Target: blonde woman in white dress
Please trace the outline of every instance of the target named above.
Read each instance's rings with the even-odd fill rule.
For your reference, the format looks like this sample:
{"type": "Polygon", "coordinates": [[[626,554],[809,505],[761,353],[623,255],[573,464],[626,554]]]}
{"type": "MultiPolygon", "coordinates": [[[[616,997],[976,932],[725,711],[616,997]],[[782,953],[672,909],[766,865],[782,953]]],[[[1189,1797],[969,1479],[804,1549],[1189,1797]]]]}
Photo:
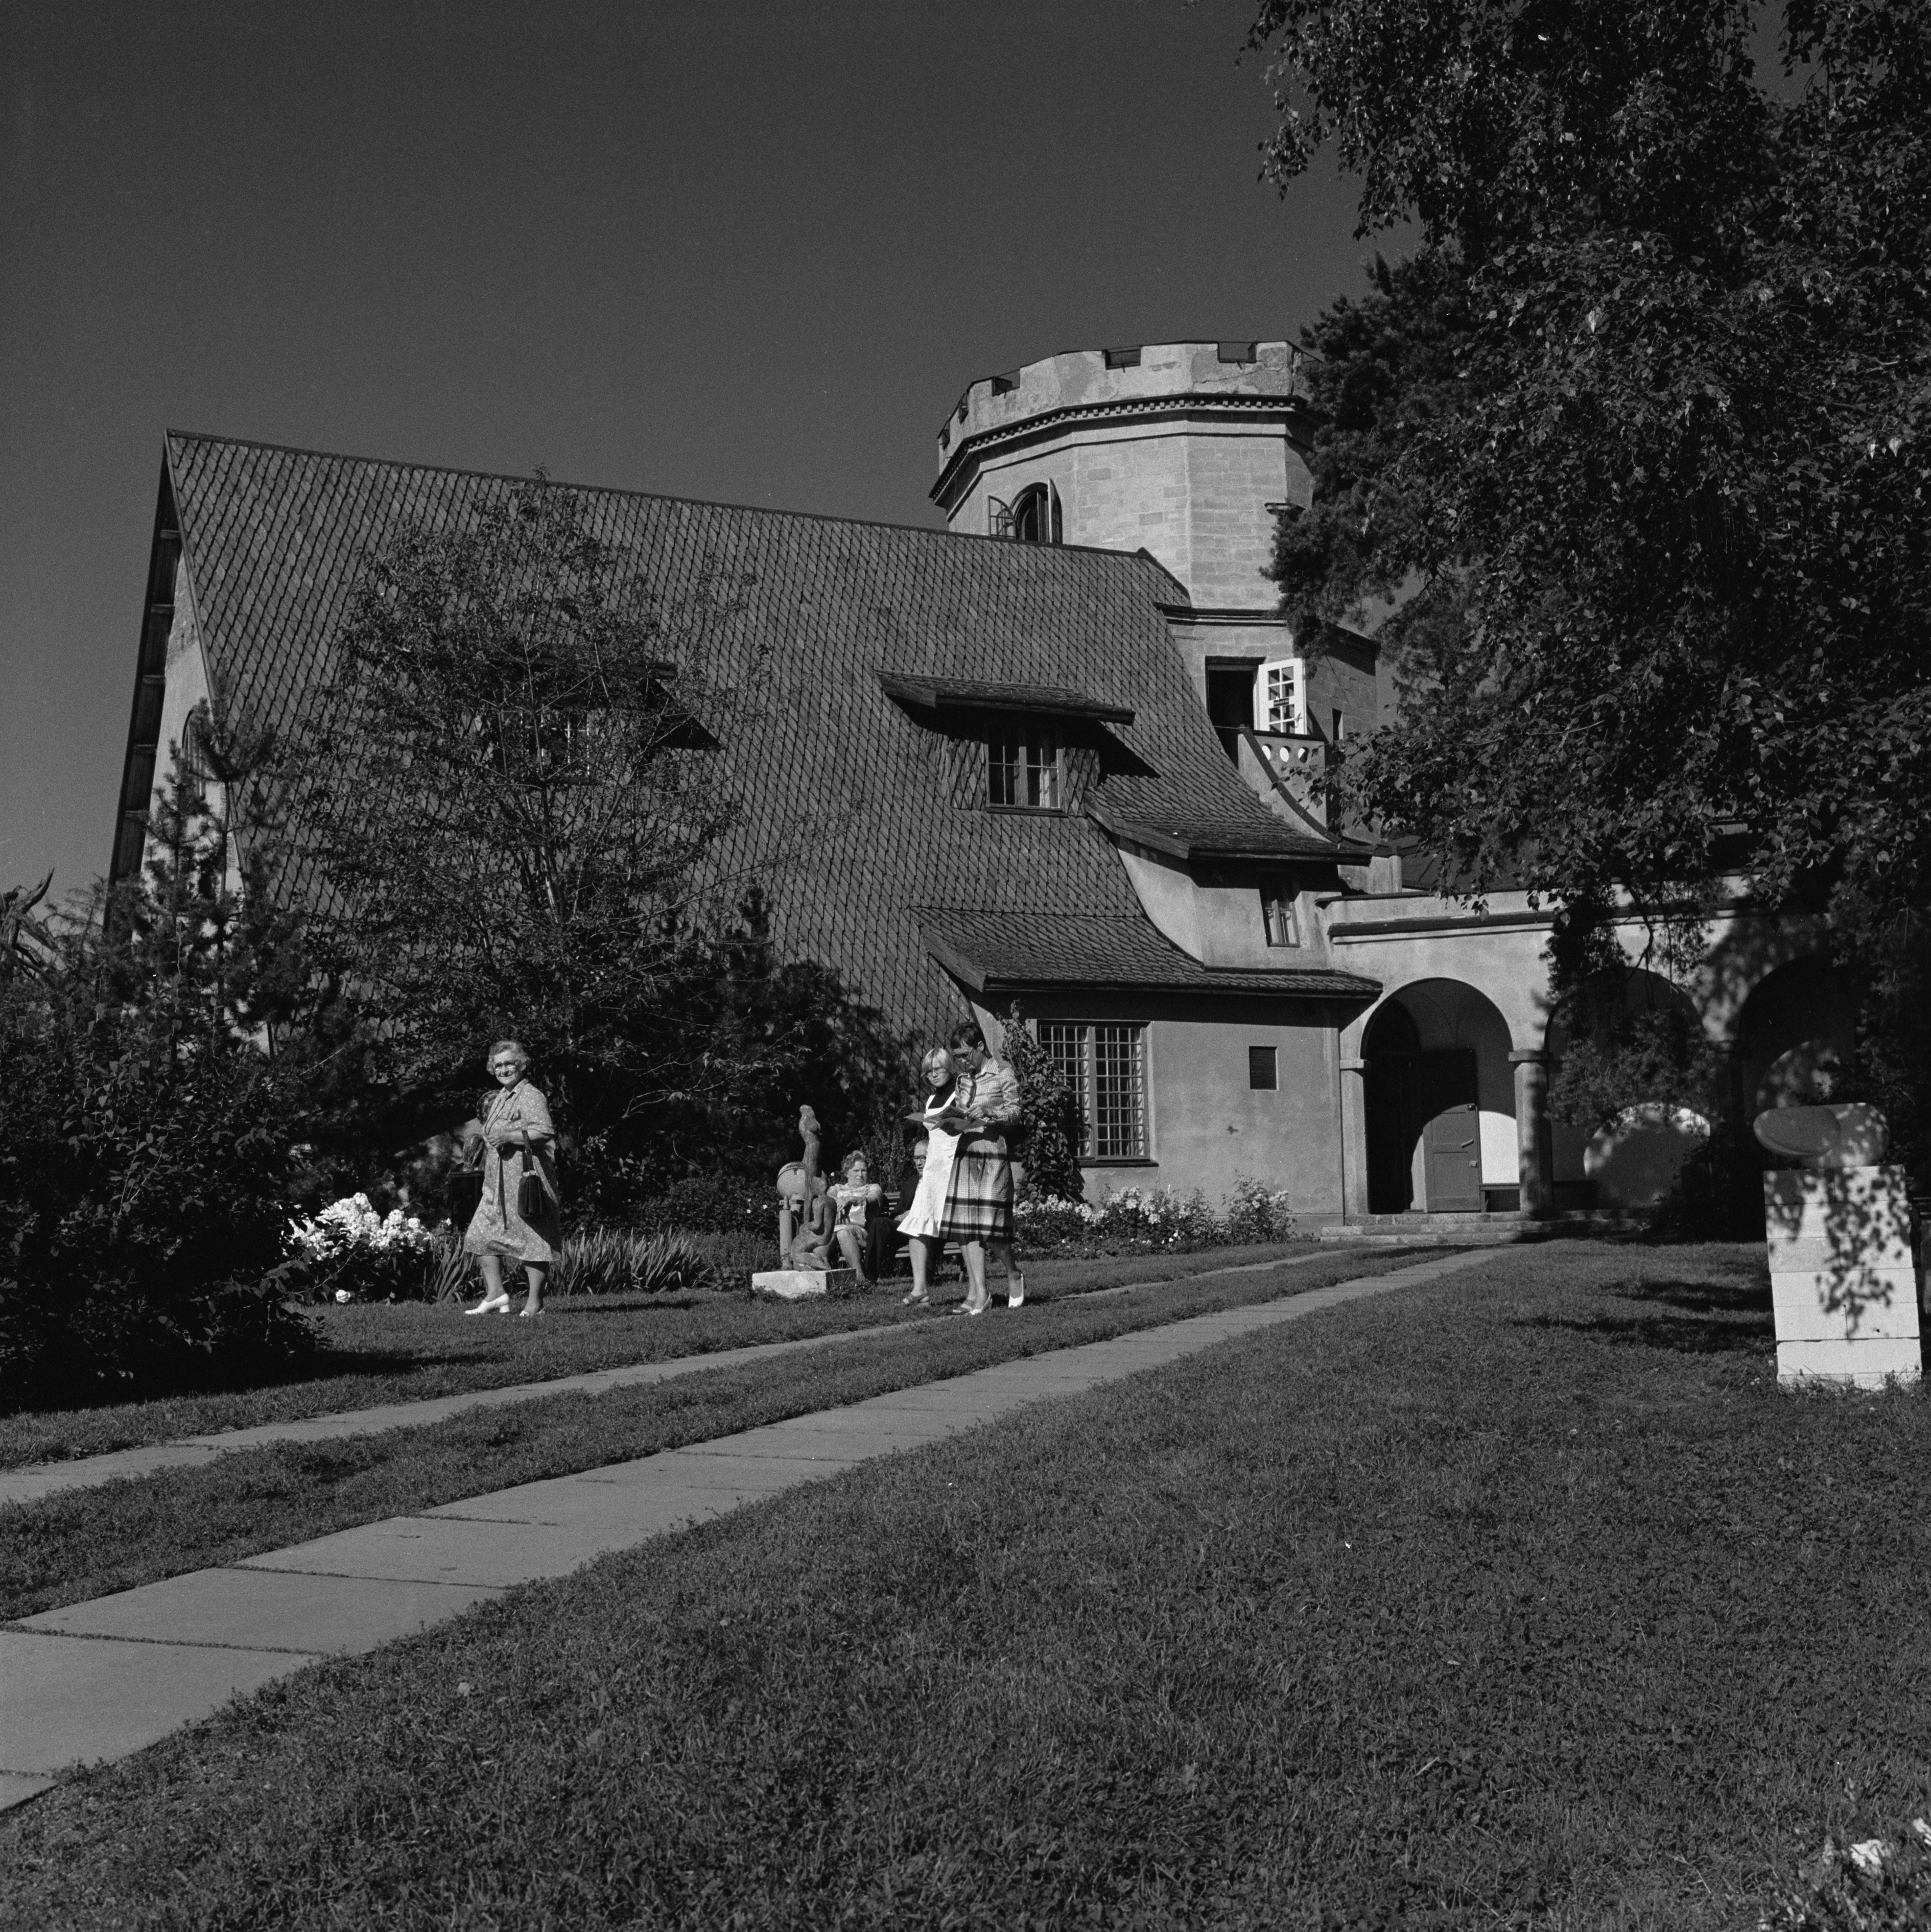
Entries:
{"type": "Polygon", "coordinates": [[[921,1070],[927,1093],[922,1113],[907,1118],[916,1122],[928,1140],[926,1159],[913,1198],[897,1226],[908,1238],[913,1285],[903,1305],[929,1306],[929,1280],[937,1262],[946,1228],[947,1210],[961,1130],[967,1125],[966,1118],[955,1104],[958,1072],[951,1054],[944,1048],[934,1048],[923,1057],[921,1070]]]}

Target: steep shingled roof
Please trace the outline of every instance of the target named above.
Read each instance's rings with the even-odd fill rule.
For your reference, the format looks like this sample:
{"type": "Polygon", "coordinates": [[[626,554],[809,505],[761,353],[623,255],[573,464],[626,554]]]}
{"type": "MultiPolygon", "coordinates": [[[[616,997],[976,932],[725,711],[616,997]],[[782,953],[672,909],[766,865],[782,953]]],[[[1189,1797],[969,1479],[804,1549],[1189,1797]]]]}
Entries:
{"type": "MultiPolygon", "coordinates": [[[[594,528],[638,557],[666,602],[713,601],[702,633],[710,672],[760,662],[760,698],[721,734],[731,782],[745,802],[747,850],[793,853],[771,890],[775,938],[788,952],[826,959],[901,1023],[931,1029],[958,1012],[959,998],[926,954],[913,906],[1145,922],[1120,862],[1100,828],[1086,817],[993,812],[962,802],[953,743],[885,694],[877,674],[1076,689],[1133,720],[1108,724],[1091,794],[1122,822],[1180,830],[1211,826],[1219,842],[1284,859],[1331,856],[1333,848],[1270,815],[1232,771],[1192,693],[1160,613],[1174,582],[1145,556],[1003,542],[921,530],[598,489],[578,490],[594,528]]],[[[456,522],[508,496],[520,480],[171,432],[166,450],[199,630],[217,702],[225,716],[255,726],[287,727],[326,667],[362,559],[415,520],[456,522]]]]}

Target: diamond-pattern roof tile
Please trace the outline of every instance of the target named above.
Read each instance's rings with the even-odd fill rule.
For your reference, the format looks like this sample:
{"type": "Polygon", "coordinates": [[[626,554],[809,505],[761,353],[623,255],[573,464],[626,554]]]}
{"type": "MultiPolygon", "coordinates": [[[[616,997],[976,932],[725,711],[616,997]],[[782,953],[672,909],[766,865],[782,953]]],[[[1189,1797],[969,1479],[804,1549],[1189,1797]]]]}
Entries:
{"type": "MultiPolygon", "coordinates": [[[[925,952],[916,905],[1024,916],[1030,931],[1060,918],[1139,926],[1160,947],[1105,833],[1087,817],[995,812],[954,802],[947,740],[910,716],[879,688],[880,666],[910,676],[1075,690],[1133,718],[1107,725],[1138,776],[1108,770],[1094,797],[1117,822],[1159,828],[1186,843],[1312,859],[1333,851],[1270,815],[1233,772],[1191,688],[1159,607],[1174,597],[1172,579],[1145,556],[1019,543],[599,488],[577,490],[598,533],[632,552],[666,605],[703,613],[663,653],[700,659],[706,677],[742,688],[748,701],[716,734],[745,814],[730,863],[779,858],[769,890],[777,941],[790,952],[826,959],[902,1024],[933,1028],[957,1014],[959,996],[925,952]]],[[[520,480],[172,432],[166,448],[197,620],[218,704],[235,722],[287,730],[327,667],[363,560],[417,520],[455,523],[507,496],[520,480]]]]}

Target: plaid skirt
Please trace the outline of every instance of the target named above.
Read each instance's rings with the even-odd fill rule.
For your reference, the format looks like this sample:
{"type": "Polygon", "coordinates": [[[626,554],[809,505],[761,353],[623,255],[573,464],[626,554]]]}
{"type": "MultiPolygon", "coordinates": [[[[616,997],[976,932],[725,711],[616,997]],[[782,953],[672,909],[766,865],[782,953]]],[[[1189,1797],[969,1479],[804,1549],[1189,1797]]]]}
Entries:
{"type": "Polygon", "coordinates": [[[1013,1182],[1009,1157],[1003,1138],[980,1138],[961,1144],[956,1155],[943,1216],[943,1238],[964,1241],[1008,1241],[1013,1235],[1013,1182]]]}

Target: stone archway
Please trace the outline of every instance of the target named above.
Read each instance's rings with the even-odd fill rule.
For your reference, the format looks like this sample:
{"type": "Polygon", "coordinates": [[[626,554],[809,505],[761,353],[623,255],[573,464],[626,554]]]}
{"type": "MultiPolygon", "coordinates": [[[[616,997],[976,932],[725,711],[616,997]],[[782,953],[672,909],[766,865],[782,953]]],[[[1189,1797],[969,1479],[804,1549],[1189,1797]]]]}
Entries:
{"type": "Polygon", "coordinates": [[[1519,1204],[1517,1135],[1510,1030],[1501,1012],[1485,994],[1464,982],[1436,978],[1414,982],[1388,996],[1369,1021],[1363,1040],[1369,1210],[1371,1213],[1470,1212],[1519,1204]]]}
{"type": "MultiPolygon", "coordinates": [[[[1673,1190],[1685,1161],[1708,1143],[1716,1102],[1713,1094],[1690,1108],[1673,1084],[1665,1082],[1653,1091],[1639,1092],[1600,1117],[1578,1121],[1551,1118],[1551,1170],[1557,1204],[1567,1208],[1648,1208],[1655,1206],[1673,1190]]],[[[1629,966],[1598,974],[1552,1016],[1547,1030],[1547,1057],[1552,1072],[1559,1072],[1566,1056],[1580,1042],[1603,1047],[1624,1024],[1660,1022],[1657,1039],[1674,1032],[1687,1064],[1699,1045],[1707,1054],[1707,1037],[1695,1004],[1681,986],[1647,968],[1629,966]]]]}

